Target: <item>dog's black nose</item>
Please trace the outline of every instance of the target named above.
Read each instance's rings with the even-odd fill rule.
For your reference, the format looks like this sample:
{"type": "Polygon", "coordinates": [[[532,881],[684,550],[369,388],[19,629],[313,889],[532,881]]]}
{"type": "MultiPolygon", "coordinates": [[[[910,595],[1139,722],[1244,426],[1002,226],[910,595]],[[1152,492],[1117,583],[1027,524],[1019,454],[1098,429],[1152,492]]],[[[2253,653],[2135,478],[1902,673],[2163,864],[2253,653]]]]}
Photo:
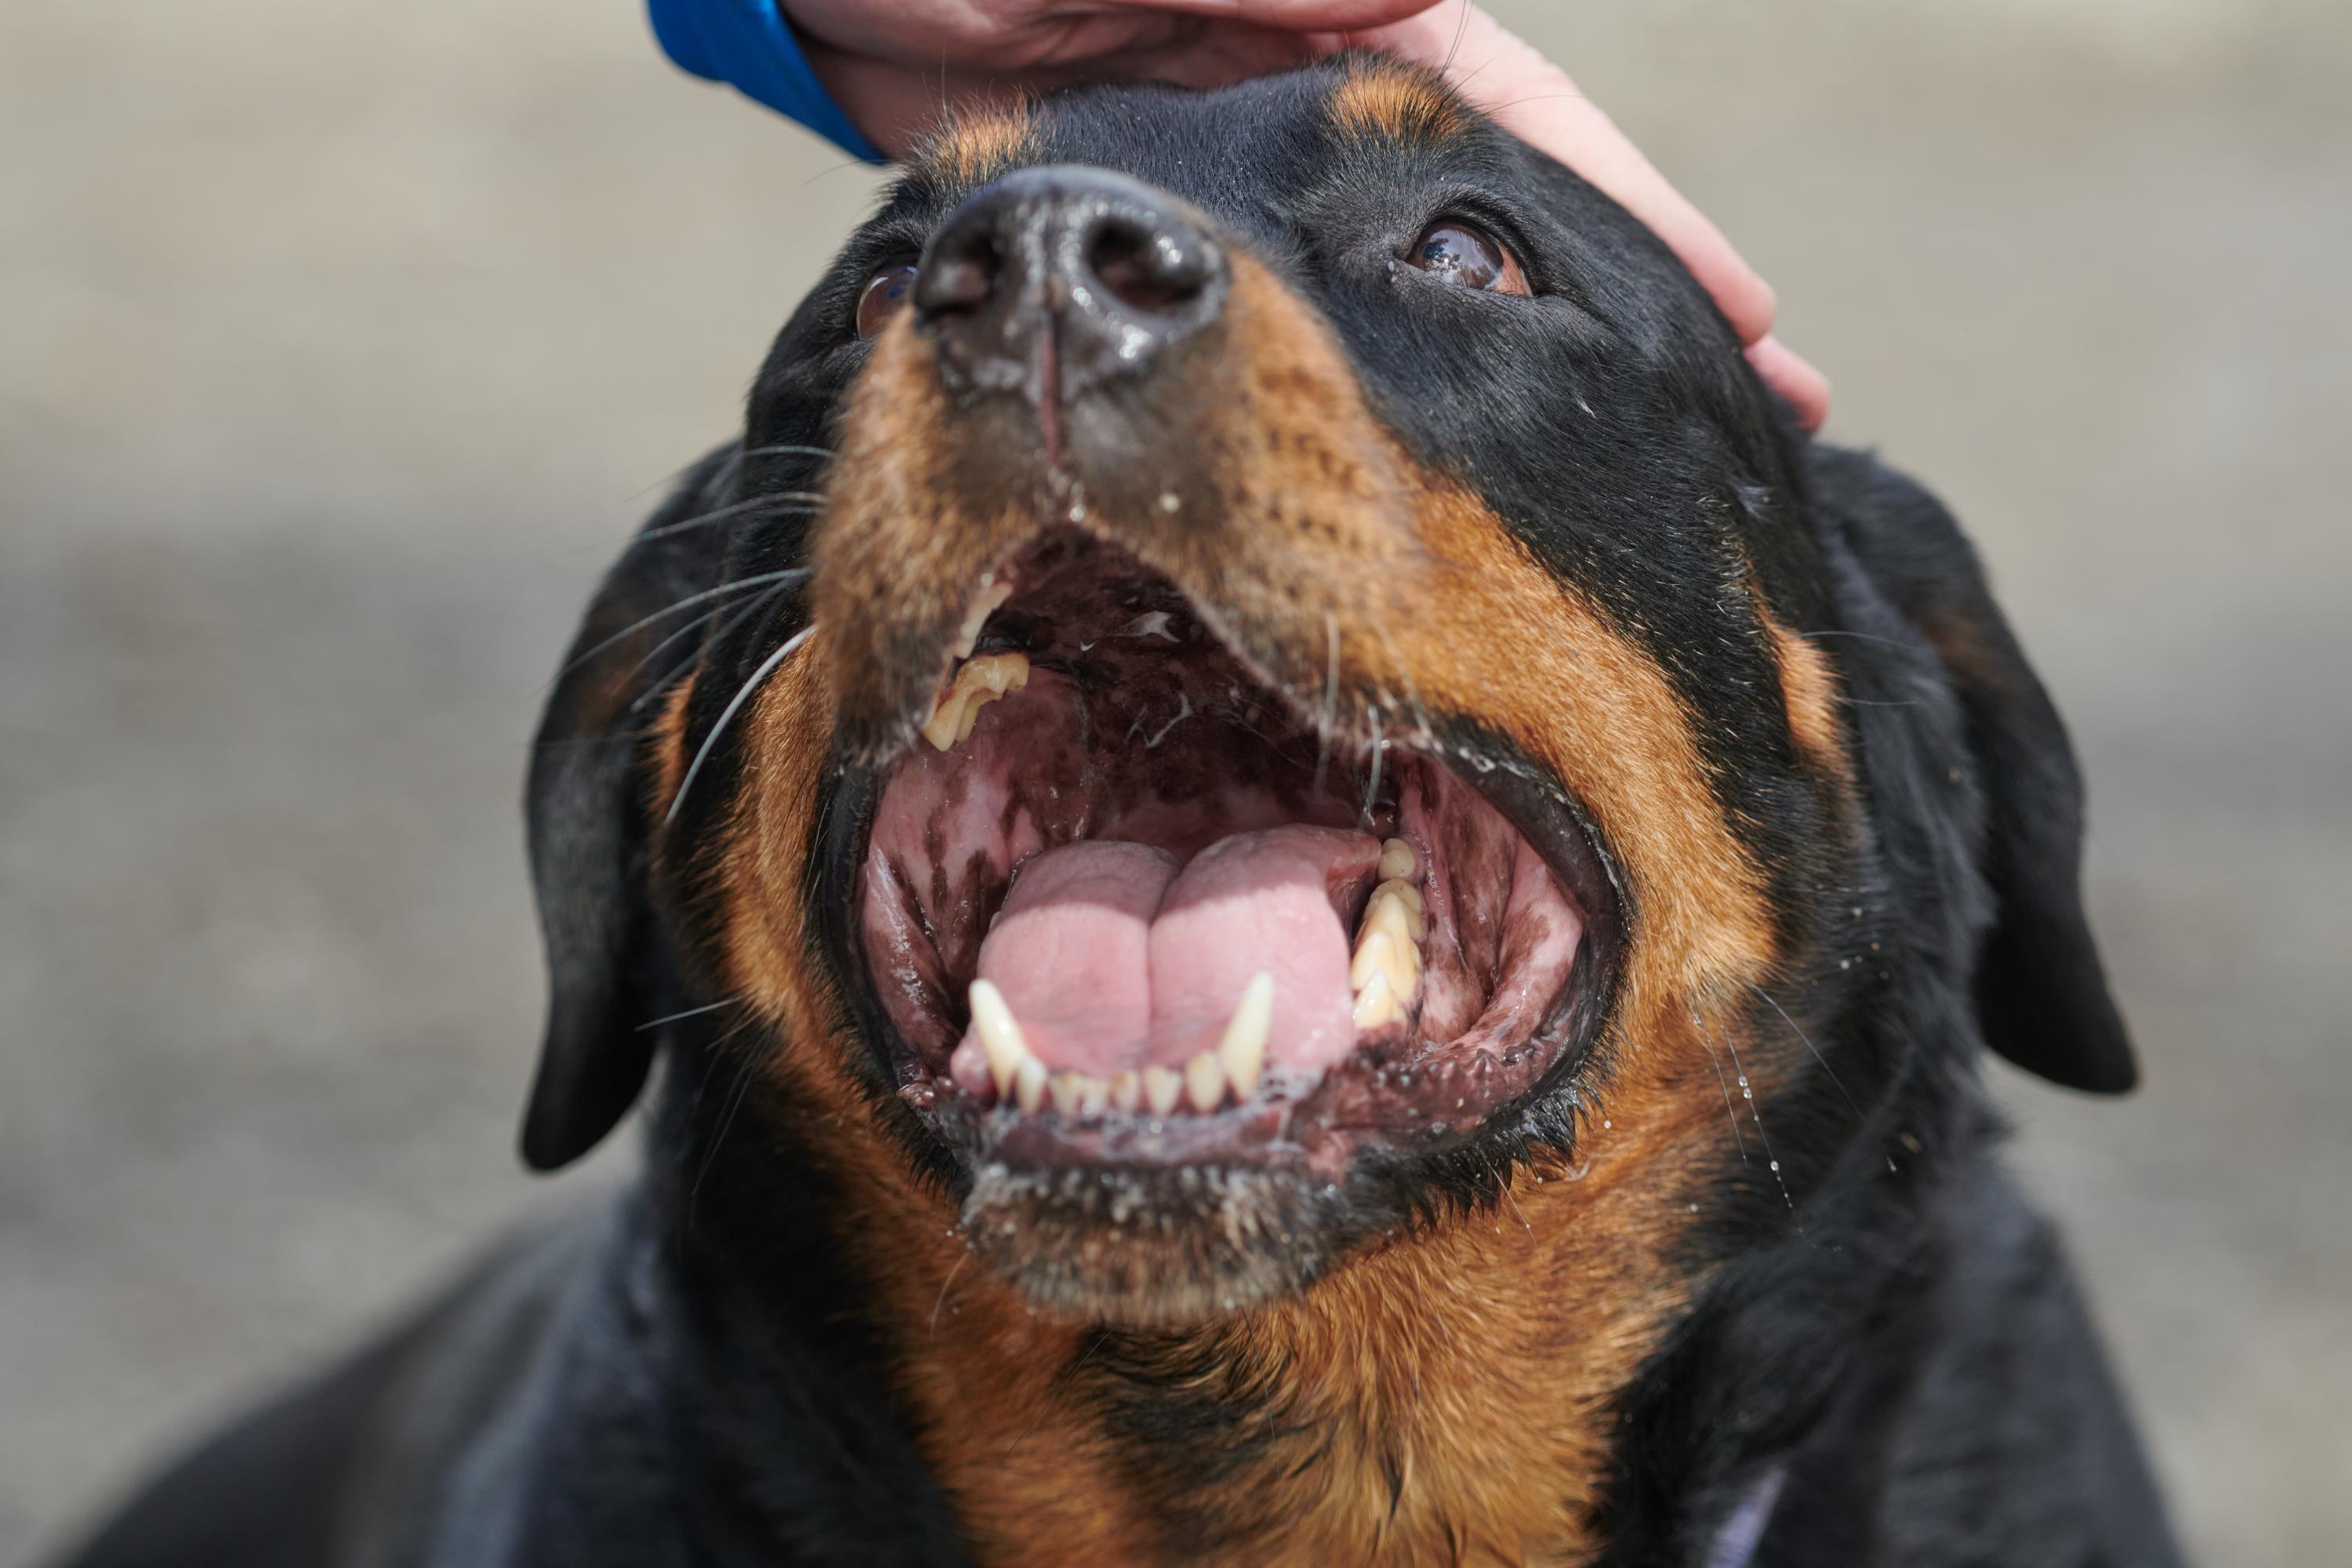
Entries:
{"type": "Polygon", "coordinates": [[[914,295],[919,325],[936,339],[950,374],[980,390],[1017,392],[1034,404],[1069,403],[1108,380],[1148,371],[1166,349],[1215,319],[1225,295],[1228,273],[1224,255],[1201,221],[1175,198],[1141,183],[1100,169],[1055,165],[1015,173],[973,195],[948,217],[924,252],[914,295]]]}

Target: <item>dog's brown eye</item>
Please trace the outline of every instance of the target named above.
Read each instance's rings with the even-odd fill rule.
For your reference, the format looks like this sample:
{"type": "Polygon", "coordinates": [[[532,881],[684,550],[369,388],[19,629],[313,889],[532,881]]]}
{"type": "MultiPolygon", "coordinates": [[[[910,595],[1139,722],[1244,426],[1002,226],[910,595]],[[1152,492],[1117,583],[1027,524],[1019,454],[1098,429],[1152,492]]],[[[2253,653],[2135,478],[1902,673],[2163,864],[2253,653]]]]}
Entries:
{"type": "Polygon", "coordinates": [[[1446,281],[1480,290],[1525,297],[1533,292],[1517,258],[1500,242],[1475,227],[1452,220],[1433,225],[1415,241],[1409,258],[1412,264],[1446,281]]]}
{"type": "Polygon", "coordinates": [[[856,314],[856,331],[861,338],[873,338],[903,309],[911,296],[918,271],[911,262],[898,261],[884,265],[869,279],[859,300],[856,314]]]}

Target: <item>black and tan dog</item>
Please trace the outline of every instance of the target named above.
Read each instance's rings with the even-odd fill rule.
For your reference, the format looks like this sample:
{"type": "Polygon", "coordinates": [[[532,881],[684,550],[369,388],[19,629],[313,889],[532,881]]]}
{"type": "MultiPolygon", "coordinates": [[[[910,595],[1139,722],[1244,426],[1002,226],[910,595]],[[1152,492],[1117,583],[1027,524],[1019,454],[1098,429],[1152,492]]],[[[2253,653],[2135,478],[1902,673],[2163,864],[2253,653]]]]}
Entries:
{"type": "Polygon", "coordinates": [[[593,606],[541,737],[530,814],[555,1000],[523,1149],[543,1169],[576,1158],[623,1117],[658,1057],[644,1176],[599,1215],[503,1255],[405,1331],[187,1460],[88,1550],[85,1564],[2159,1563],[2174,1561],[2157,1500],[2055,1245],[1995,1167],[1982,1047],[2070,1086],[2121,1090],[2135,1070],[2076,897],[2080,791],[2064,733],[1948,517],[1870,458],[1808,444],[1777,413],[1702,291],[1625,213],[1410,69],[1357,57],[1215,93],[1092,89],[955,126],[904,179],[784,330],[755,386],[742,440],[706,461],[633,542],[593,606]]]}

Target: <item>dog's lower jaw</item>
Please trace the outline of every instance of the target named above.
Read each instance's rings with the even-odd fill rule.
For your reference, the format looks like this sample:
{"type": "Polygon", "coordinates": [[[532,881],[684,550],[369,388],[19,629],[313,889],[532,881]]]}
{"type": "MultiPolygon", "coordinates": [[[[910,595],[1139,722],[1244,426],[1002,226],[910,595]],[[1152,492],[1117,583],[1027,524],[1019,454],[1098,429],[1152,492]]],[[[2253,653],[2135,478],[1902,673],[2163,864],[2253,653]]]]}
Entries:
{"type": "Polygon", "coordinates": [[[1335,1239],[1349,1233],[1339,1188],[1296,1172],[1210,1166],[1153,1172],[1116,1170],[1021,1171],[990,1161],[978,1168],[962,1209],[961,1230],[980,1262],[1042,1310],[1077,1320],[1136,1328],[1184,1327],[1256,1309],[1310,1285],[1332,1265],[1335,1239]],[[1206,1217],[1171,1225],[1166,1219],[1171,1205],[1206,1217]]]}

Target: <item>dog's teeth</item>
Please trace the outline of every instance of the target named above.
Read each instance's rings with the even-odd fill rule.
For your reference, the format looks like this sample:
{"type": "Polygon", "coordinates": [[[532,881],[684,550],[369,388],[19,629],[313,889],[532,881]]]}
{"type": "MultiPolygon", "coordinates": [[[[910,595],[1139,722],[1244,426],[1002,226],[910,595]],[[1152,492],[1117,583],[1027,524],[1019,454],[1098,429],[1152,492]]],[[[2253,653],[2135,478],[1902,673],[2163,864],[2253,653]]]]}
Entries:
{"type": "Polygon", "coordinates": [[[1356,1019],[1360,1030],[1402,1017],[1417,992],[1422,966],[1412,902],[1396,889],[1402,883],[1383,883],[1369,903],[1350,965],[1350,984],[1358,997],[1356,1019]]]}
{"type": "Polygon", "coordinates": [[[1204,1051],[1198,1054],[1188,1062],[1183,1071],[1184,1087],[1193,1106],[1201,1112],[1213,1112],[1221,1107],[1224,1097],[1226,1076],[1224,1067],[1215,1053],[1204,1051]]]}
{"type": "Polygon", "coordinates": [[[1176,1110],[1185,1088],[1185,1076],[1174,1069],[1157,1064],[1145,1067],[1140,1076],[1144,1100],[1155,1115],[1167,1116],[1176,1110]]]}
{"type": "Polygon", "coordinates": [[[1410,882],[1398,879],[1382,881],[1375,889],[1367,907],[1368,913],[1374,903],[1385,900],[1391,900],[1402,905],[1410,918],[1409,928],[1412,936],[1417,943],[1425,935],[1426,924],[1425,904],[1420,889],[1410,882]]]}
{"type": "Polygon", "coordinates": [[[992,700],[1024,688],[1031,671],[1026,656],[1014,650],[966,659],[957,669],[948,695],[940,701],[920,730],[924,738],[937,750],[945,752],[968,739],[977,721],[979,710],[992,700]]]}
{"type": "MultiPolygon", "coordinates": [[[[1350,984],[1356,994],[1354,1023],[1360,1032],[1404,1020],[1418,988],[1422,966],[1419,941],[1427,928],[1423,900],[1417,889],[1401,877],[1391,877],[1376,887],[1366,907],[1350,964],[1350,984]]],[[[1384,844],[1381,868],[1384,876],[1403,861],[1407,875],[1417,873],[1417,857],[1404,841],[1392,839],[1384,844]]]]}
{"type": "Polygon", "coordinates": [[[1375,971],[1365,987],[1356,997],[1353,1016],[1355,1026],[1360,1032],[1371,1030],[1404,1019],[1403,1009],[1392,994],[1386,972],[1375,971]]]}
{"type": "Polygon", "coordinates": [[[1139,1110],[1143,1100],[1142,1078],[1134,1069],[1123,1069],[1110,1077],[1108,1083],[1108,1099],[1111,1105],[1121,1112],[1131,1114],[1139,1110]]]}
{"type": "Polygon", "coordinates": [[[1418,857],[1411,844],[1400,837],[1384,840],[1378,864],[1378,875],[1383,881],[1399,879],[1411,880],[1418,875],[1418,857]]]}
{"type": "Polygon", "coordinates": [[[1040,1110],[1045,1101],[1048,1086],[1048,1074],[1043,1064],[1035,1057],[1024,1055],[1014,1073],[1014,1092],[1017,1104],[1022,1111],[1033,1113],[1040,1110]]]}
{"type": "Polygon", "coordinates": [[[975,978],[969,989],[971,1015],[1000,1100],[1006,1097],[1023,1061],[1034,1060],[1017,1024],[999,989],[987,980],[975,978]]]}
{"type": "Polygon", "coordinates": [[[1366,931],[1387,931],[1402,952],[1412,952],[1417,948],[1418,939],[1414,927],[1414,909],[1404,894],[1393,890],[1377,891],[1368,905],[1362,930],[1366,931]]]}
{"type": "Polygon", "coordinates": [[[992,697],[1024,689],[1031,669],[1026,655],[1017,651],[1006,651],[967,660],[959,673],[961,679],[969,677],[976,687],[986,689],[992,697]]]}
{"type": "Polygon", "coordinates": [[[1073,1072],[1063,1072],[1052,1075],[1049,1087],[1054,1108],[1062,1114],[1082,1116],[1099,1115],[1108,1101],[1108,1085],[1104,1079],[1096,1076],[1073,1072]]]}
{"type": "Polygon", "coordinates": [[[966,613],[953,652],[958,659],[968,658],[976,646],[987,618],[1011,596],[1013,589],[1011,583],[991,581],[984,585],[966,613]]]}
{"type": "Polygon", "coordinates": [[[1221,1038],[1217,1053],[1226,1078],[1231,1080],[1236,1100],[1246,1100],[1255,1092],[1263,1068],[1275,991],[1272,974],[1260,971],[1247,984],[1221,1038]]]}
{"type": "Polygon", "coordinates": [[[961,717],[961,700],[952,690],[945,700],[935,700],[932,709],[919,728],[919,732],[936,750],[946,751],[952,745],[956,728],[961,717]]]}

